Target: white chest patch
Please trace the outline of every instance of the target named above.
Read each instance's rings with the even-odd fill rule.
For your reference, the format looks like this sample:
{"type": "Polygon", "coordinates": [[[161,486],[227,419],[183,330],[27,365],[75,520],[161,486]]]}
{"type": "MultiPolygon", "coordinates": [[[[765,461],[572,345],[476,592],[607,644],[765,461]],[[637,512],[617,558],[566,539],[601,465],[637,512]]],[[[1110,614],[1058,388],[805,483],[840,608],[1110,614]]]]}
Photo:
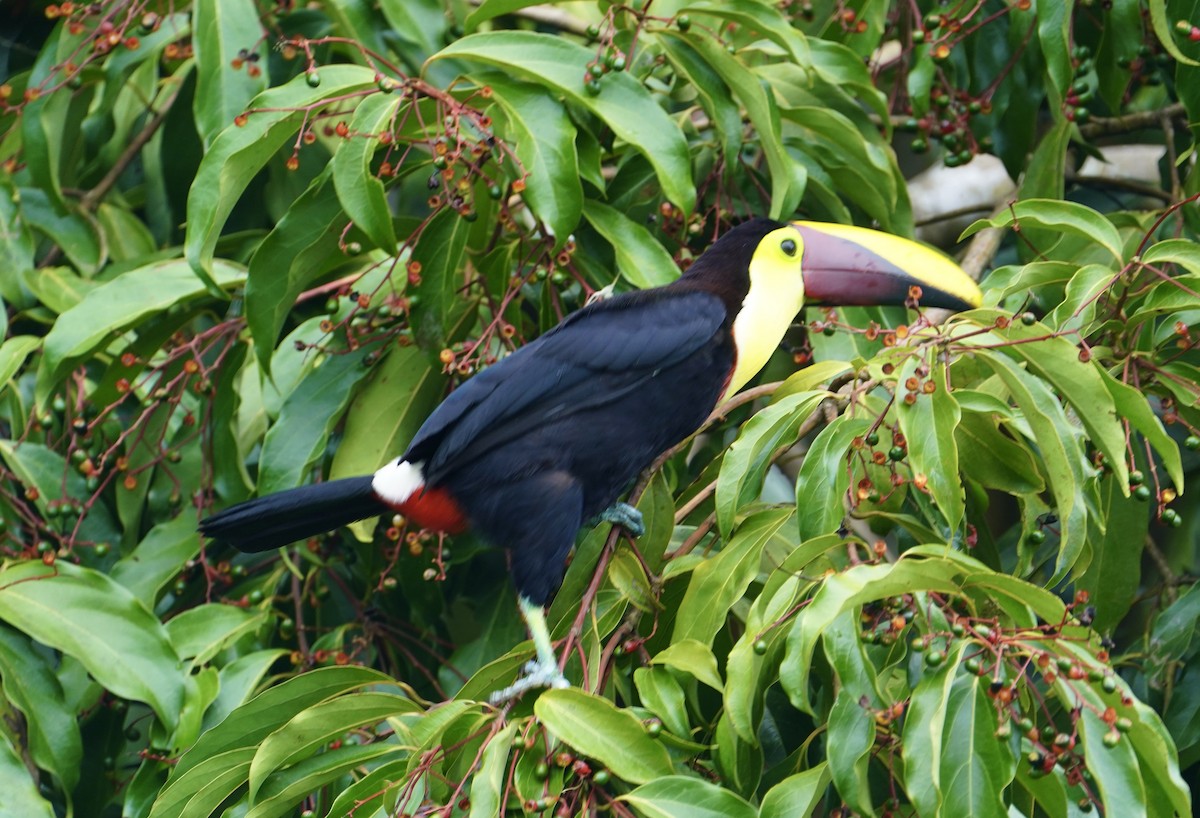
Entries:
{"type": "Polygon", "coordinates": [[[398,458],[380,468],[373,476],[372,487],[376,494],[388,504],[399,505],[405,502],[417,491],[423,487],[424,481],[422,470],[422,463],[411,463],[398,458]]]}

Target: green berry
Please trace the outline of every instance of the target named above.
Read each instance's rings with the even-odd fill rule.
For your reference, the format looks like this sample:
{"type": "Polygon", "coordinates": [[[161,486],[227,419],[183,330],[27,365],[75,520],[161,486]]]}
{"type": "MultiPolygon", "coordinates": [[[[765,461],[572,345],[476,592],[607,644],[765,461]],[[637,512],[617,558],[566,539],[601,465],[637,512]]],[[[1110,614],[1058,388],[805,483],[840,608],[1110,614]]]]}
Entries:
{"type": "Polygon", "coordinates": [[[1101,686],[1105,693],[1112,693],[1116,691],[1117,687],[1117,682],[1115,676],[1111,675],[1106,675],[1102,681],[1101,686]]]}
{"type": "Polygon", "coordinates": [[[654,719],[647,723],[646,728],[647,734],[652,738],[658,738],[661,734],[663,730],[663,725],[661,721],[657,719],[654,719]]]}
{"type": "Polygon", "coordinates": [[[1151,495],[1150,489],[1144,485],[1138,485],[1133,492],[1135,498],[1141,501],[1147,501],[1151,495]]]}
{"type": "Polygon", "coordinates": [[[306,82],[309,87],[315,88],[320,86],[321,82],[319,74],[316,70],[311,70],[306,73],[306,82]]]}
{"type": "Polygon", "coordinates": [[[1141,485],[1144,481],[1144,474],[1139,470],[1131,470],[1129,474],[1129,486],[1136,486],[1141,485]]]}
{"type": "Polygon", "coordinates": [[[756,655],[762,656],[767,652],[768,646],[766,640],[760,639],[755,641],[753,648],[756,655]]]}
{"type": "Polygon", "coordinates": [[[927,646],[923,637],[914,637],[910,642],[910,646],[913,651],[919,653],[924,652],[927,646]]]}
{"type": "Polygon", "coordinates": [[[688,31],[691,26],[691,21],[689,16],[685,14],[686,15],[681,15],[676,18],[676,23],[679,29],[684,32],[688,31]]]}
{"type": "Polygon", "coordinates": [[[539,762],[534,769],[534,776],[537,780],[542,781],[546,780],[549,775],[549,766],[544,762],[539,762]]]}
{"type": "Polygon", "coordinates": [[[1185,439],[1184,444],[1185,448],[1194,451],[1200,449],[1200,436],[1194,435],[1190,435],[1185,439]]]}
{"type": "Polygon", "coordinates": [[[609,771],[601,769],[596,771],[592,776],[593,783],[600,786],[606,785],[610,779],[609,771]]]}
{"type": "Polygon", "coordinates": [[[888,456],[893,461],[899,461],[903,460],[906,454],[906,451],[904,447],[894,446],[889,451],[888,456]]]}
{"type": "Polygon", "coordinates": [[[1121,735],[1115,729],[1106,733],[1103,738],[1103,743],[1105,747],[1112,748],[1116,746],[1120,741],[1121,735]]]}
{"type": "Polygon", "coordinates": [[[586,83],[585,88],[588,94],[592,96],[596,96],[600,94],[601,90],[601,86],[599,81],[595,79],[591,79],[586,83]]]}
{"type": "Polygon", "coordinates": [[[258,604],[262,602],[264,598],[263,592],[259,589],[255,589],[248,594],[248,600],[250,604],[258,604]]]}
{"type": "Polygon", "coordinates": [[[1045,542],[1046,538],[1046,534],[1040,529],[1036,529],[1029,532],[1026,536],[1026,542],[1032,545],[1039,545],[1045,542]]]}
{"type": "Polygon", "coordinates": [[[910,148],[914,153],[921,154],[927,152],[929,148],[929,143],[925,138],[919,137],[912,140],[910,144],[910,148]]]}
{"type": "Polygon", "coordinates": [[[928,667],[933,668],[940,666],[945,661],[945,655],[943,651],[939,650],[930,650],[925,655],[925,662],[928,667]]]}

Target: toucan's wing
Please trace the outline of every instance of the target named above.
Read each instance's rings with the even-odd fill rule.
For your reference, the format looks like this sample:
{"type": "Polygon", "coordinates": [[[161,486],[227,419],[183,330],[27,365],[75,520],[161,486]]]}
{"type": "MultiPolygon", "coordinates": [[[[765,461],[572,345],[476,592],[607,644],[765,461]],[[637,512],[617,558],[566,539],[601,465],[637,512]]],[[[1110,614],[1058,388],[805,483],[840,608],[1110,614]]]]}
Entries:
{"type": "Polygon", "coordinates": [[[679,292],[665,288],[626,294],[593,304],[568,317],[559,326],[464,383],[444,401],[419,430],[403,459],[423,463],[425,478],[431,481],[464,457],[471,458],[551,418],[559,418],[621,397],[657,372],[692,355],[713,337],[725,319],[725,307],[717,297],[701,291],[679,292]]]}

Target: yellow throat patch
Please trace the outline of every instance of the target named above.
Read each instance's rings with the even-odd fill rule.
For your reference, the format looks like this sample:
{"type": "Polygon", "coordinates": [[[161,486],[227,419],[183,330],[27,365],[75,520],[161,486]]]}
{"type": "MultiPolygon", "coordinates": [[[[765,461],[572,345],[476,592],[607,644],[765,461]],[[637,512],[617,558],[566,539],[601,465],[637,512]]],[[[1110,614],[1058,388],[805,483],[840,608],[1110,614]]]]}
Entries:
{"type": "Polygon", "coordinates": [[[801,273],[801,261],[804,250],[803,239],[799,231],[789,226],[768,233],[756,248],[749,264],[750,287],[733,324],[733,333],[736,352],[736,364],[722,401],[728,399],[760,371],[782,340],[785,333],[804,305],[804,285],[801,273]]]}

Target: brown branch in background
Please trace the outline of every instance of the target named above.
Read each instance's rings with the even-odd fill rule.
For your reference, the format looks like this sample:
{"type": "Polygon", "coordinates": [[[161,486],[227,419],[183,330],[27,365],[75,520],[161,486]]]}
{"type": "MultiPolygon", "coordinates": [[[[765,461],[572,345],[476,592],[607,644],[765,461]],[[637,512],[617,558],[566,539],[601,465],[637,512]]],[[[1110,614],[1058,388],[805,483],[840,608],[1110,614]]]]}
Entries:
{"type": "Polygon", "coordinates": [[[116,183],[120,176],[164,122],[178,96],[180,89],[177,85],[174,91],[163,101],[154,115],[134,137],[109,170],[96,186],[83,195],[80,201],[80,208],[86,212],[93,211],[116,183]]]}
{"type": "Polygon", "coordinates": [[[1116,117],[1098,117],[1080,126],[1080,132],[1084,139],[1093,139],[1100,136],[1129,132],[1163,125],[1163,121],[1187,115],[1183,103],[1176,103],[1157,110],[1132,113],[1116,117]]]}

